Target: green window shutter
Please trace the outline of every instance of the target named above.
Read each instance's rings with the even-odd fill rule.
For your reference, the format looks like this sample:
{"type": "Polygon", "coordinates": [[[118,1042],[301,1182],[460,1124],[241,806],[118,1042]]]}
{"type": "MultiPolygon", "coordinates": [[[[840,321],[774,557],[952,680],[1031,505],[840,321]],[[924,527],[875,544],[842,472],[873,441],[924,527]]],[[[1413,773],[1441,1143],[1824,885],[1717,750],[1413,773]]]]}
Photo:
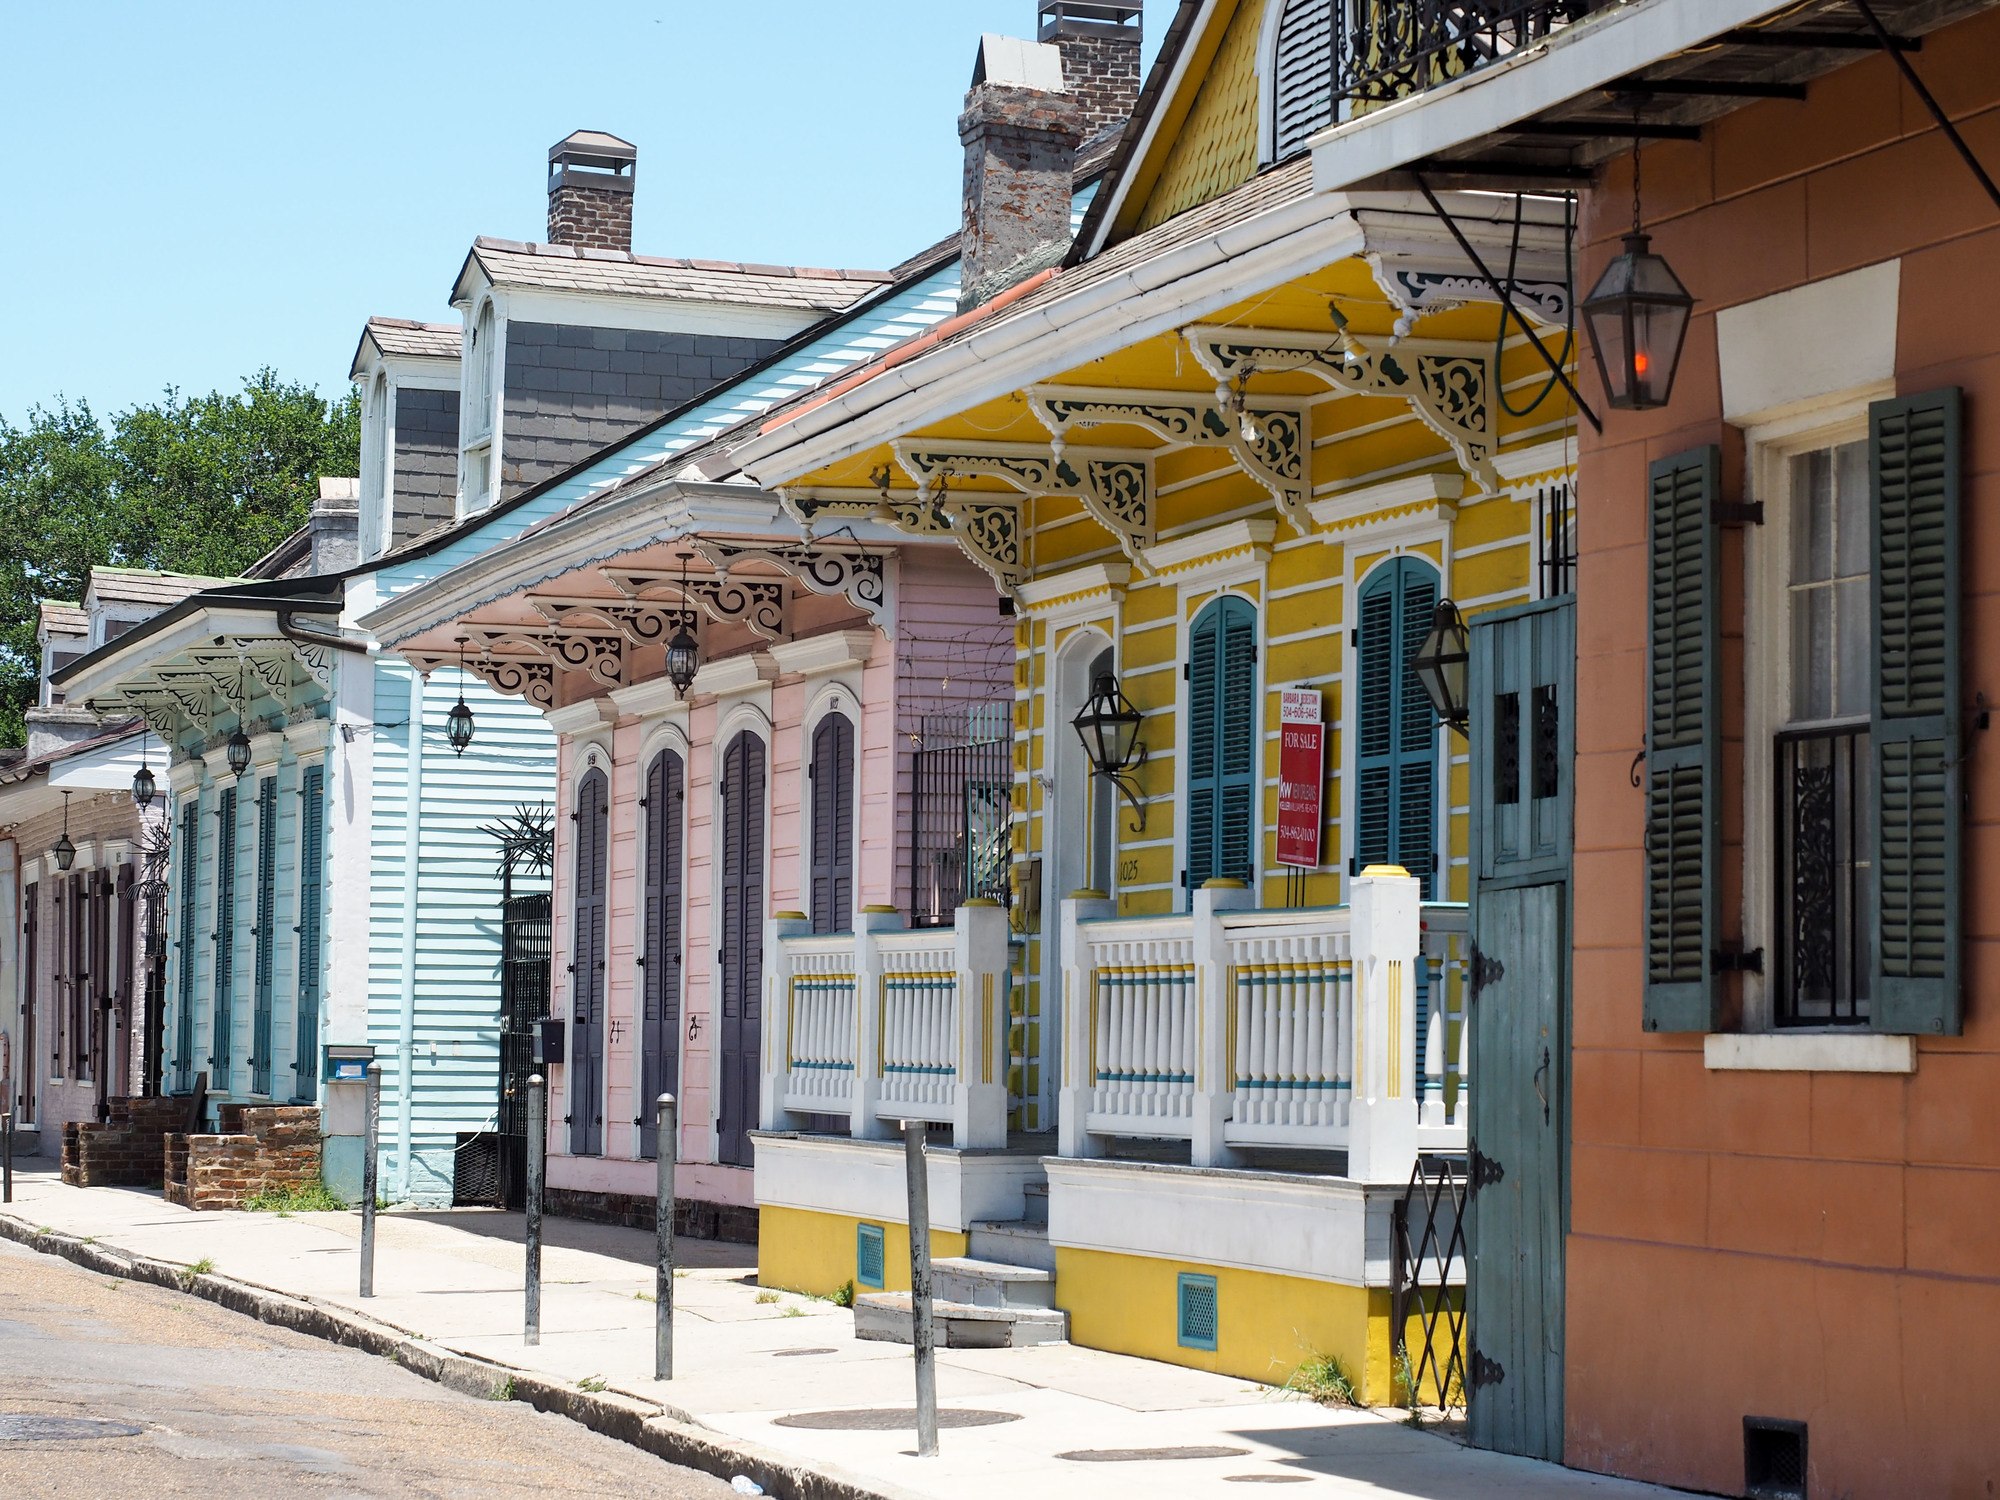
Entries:
{"type": "Polygon", "coordinates": [[[298,987],[295,1027],[294,1100],[307,1103],[316,1098],[319,1079],[319,1020],[322,967],[321,920],[324,849],[324,765],[315,763],[305,767],[302,777],[299,852],[298,958],[297,963],[298,987]]]}
{"type": "Polygon", "coordinates": [[[1948,388],[1875,403],[1870,410],[1873,631],[1872,659],[1876,821],[1874,966],[1871,1015],[1874,1030],[1896,1034],[1957,1034],[1961,1030],[1959,885],[1962,800],[1960,769],[1960,391],[1948,388]]]}
{"type": "Polygon", "coordinates": [[[1357,656],[1359,725],[1353,874],[1373,864],[1398,864],[1421,880],[1423,900],[1433,899],[1436,876],[1436,718],[1427,694],[1414,674],[1413,662],[1431,626],[1440,593],[1437,571],[1418,557],[1400,557],[1373,572],[1361,590],[1357,656]]]}
{"type": "Polygon", "coordinates": [[[1646,842],[1646,976],[1643,1011],[1647,1031],[1709,1031],[1717,1024],[1719,991],[1711,958],[1719,937],[1720,729],[1719,703],[1718,532],[1712,516],[1720,487],[1720,449],[1712,446],[1654,462],[1649,473],[1650,548],[1646,842]]]}
{"type": "Polygon", "coordinates": [[[1260,726],[1256,715],[1256,613],[1246,601],[1232,596],[1217,600],[1200,613],[1190,634],[1188,672],[1188,836],[1185,883],[1192,891],[1213,877],[1251,879],[1255,866],[1255,745],[1260,726]]]}

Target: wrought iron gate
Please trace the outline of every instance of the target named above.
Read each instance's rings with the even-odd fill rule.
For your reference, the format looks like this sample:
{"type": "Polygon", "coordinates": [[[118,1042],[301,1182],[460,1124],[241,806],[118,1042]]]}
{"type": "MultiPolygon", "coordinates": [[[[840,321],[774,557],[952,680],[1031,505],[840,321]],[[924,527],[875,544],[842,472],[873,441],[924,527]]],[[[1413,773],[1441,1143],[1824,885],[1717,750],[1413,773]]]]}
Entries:
{"type": "Polygon", "coordinates": [[[552,949],[552,897],[546,892],[507,898],[503,904],[502,994],[497,1125],[500,1174],[507,1207],[520,1207],[524,1199],[527,1131],[527,1081],[533,1070],[533,1042],[535,1027],[548,1010],[552,949]]]}
{"type": "Polygon", "coordinates": [[[1466,1315],[1465,1207],[1470,1184],[1467,1157],[1437,1154],[1419,1156],[1404,1196],[1393,1205],[1392,1222],[1391,1339],[1401,1347],[1398,1379],[1409,1382],[1402,1398],[1413,1404],[1463,1408],[1467,1393],[1464,1363],[1466,1315]]]}
{"type": "Polygon", "coordinates": [[[967,738],[965,726],[968,718],[980,729],[984,715],[972,714],[958,720],[940,714],[927,724],[923,744],[913,755],[912,886],[912,927],[950,926],[958,906],[971,897],[986,897],[1007,903],[1012,773],[1008,738],[967,738]]]}

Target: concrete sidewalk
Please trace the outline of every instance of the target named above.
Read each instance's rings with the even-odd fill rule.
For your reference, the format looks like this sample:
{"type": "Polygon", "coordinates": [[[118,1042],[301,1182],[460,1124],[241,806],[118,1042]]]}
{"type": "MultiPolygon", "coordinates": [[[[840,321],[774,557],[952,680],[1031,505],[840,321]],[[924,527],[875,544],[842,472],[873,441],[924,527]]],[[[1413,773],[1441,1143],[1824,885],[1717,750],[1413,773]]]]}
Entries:
{"type": "Polygon", "coordinates": [[[869,1415],[913,1402],[910,1349],[854,1340],[851,1313],[820,1300],[757,1290],[751,1248],[690,1240],[677,1242],[676,1380],[652,1381],[653,1241],[649,1232],[546,1220],[541,1345],[522,1345],[522,1217],[484,1210],[381,1215],[373,1300],[357,1298],[359,1215],[190,1213],[141,1190],[70,1188],[41,1163],[17,1172],[14,1204],[0,1212],[14,1238],[36,1229],[182,1266],[210,1261],[214,1275],[388,1325],[442,1354],[458,1353],[570,1386],[605,1389],[871,1493],[942,1500],[1061,1500],[1230,1494],[1221,1483],[1317,1482],[1316,1495],[1421,1497],[1633,1497],[1674,1492],[1467,1449],[1448,1437],[1367,1412],[1323,1408],[1244,1381],[1063,1345],[1014,1350],[938,1351],[938,1384],[946,1423],[938,1459],[917,1460],[909,1421],[869,1415]]]}

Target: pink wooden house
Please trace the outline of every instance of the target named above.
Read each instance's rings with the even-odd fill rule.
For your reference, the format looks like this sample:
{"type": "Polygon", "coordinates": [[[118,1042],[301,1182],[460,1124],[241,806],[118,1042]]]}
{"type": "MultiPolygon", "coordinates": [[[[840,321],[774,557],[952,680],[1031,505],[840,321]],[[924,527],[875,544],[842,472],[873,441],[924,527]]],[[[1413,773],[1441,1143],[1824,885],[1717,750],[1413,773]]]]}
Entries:
{"type": "Polygon", "coordinates": [[[967,896],[1005,895],[1013,636],[992,581],[945,530],[913,537],[868,517],[865,499],[840,506],[812,541],[779,500],[745,484],[673,479],[656,470],[628,479],[385,606],[366,624],[421,669],[463,665],[497,689],[538,702],[558,735],[550,1015],[561,1020],[561,1062],[549,1061],[549,1204],[554,1211],[613,1218],[648,1216],[656,1178],[653,1098],[668,1091],[680,1100],[679,1191],[698,1231],[753,1238],[752,1131],[759,1126],[762,1016],[777,933],[905,925],[948,927],[967,896]],[[683,688],[670,675],[674,647],[694,644],[696,662],[683,688]]]}

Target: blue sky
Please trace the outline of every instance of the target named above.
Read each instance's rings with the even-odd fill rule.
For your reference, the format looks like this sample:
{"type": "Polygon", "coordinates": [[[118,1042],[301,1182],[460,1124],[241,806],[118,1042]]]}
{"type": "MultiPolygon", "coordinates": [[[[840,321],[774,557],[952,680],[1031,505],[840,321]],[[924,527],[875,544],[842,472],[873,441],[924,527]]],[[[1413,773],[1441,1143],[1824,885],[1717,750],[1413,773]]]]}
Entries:
{"type": "MultiPolygon", "coordinates": [[[[449,285],[474,235],[543,238],[547,147],[577,127],[609,130],[639,145],[635,240],[641,253],[884,268],[956,227],[961,155],[954,124],[982,30],[1033,35],[1035,0],[599,0],[567,5],[538,0],[168,4],[134,3],[6,5],[7,88],[0,90],[0,137],[10,144],[0,264],[0,416],[16,423],[58,394],[87,398],[101,416],[174,385],[191,392],[230,387],[264,363],[331,394],[342,390],[363,319],[372,313],[447,320],[449,285]]],[[[1147,64],[1174,9],[1173,0],[1147,0],[1147,64]]]]}

